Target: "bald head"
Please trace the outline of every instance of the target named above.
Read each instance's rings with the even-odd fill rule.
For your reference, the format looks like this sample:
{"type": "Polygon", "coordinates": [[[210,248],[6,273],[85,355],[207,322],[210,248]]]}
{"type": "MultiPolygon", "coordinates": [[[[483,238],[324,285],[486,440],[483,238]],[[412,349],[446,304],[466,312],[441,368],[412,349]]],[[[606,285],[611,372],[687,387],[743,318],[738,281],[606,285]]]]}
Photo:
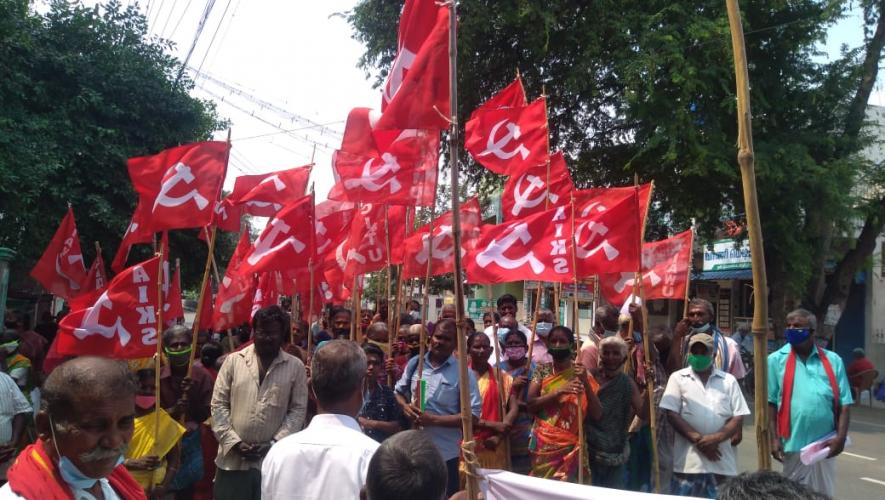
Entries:
{"type": "Polygon", "coordinates": [[[517,323],[514,316],[509,314],[503,316],[499,322],[499,328],[508,328],[512,330],[517,329],[517,323]]]}
{"type": "Polygon", "coordinates": [[[389,330],[387,324],[383,322],[379,321],[371,324],[368,328],[366,332],[366,336],[371,340],[378,342],[388,342],[389,330]]]}
{"type": "Polygon", "coordinates": [[[596,314],[595,322],[596,322],[594,330],[600,335],[605,331],[614,331],[618,330],[618,321],[619,311],[614,307],[610,305],[604,305],[597,308],[595,312],[596,314]]]}
{"type": "Polygon", "coordinates": [[[64,422],[75,416],[77,411],[82,409],[82,401],[116,400],[135,397],[137,384],[125,363],[101,357],[86,356],[72,359],[56,367],[44,382],[42,393],[41,408],[57,422],[64,422]]]}

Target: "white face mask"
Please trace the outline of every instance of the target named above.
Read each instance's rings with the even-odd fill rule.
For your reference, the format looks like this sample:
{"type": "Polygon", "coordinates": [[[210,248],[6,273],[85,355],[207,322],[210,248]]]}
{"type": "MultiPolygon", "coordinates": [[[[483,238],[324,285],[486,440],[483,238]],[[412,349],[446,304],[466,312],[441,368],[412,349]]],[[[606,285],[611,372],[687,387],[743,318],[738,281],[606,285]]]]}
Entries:
{"type": "Polygon", "coordinates": [[[546,337],[553,328],[553,324],[548,322],[538,322],[536,325],[536,334],[542,337],[546,337]]]}

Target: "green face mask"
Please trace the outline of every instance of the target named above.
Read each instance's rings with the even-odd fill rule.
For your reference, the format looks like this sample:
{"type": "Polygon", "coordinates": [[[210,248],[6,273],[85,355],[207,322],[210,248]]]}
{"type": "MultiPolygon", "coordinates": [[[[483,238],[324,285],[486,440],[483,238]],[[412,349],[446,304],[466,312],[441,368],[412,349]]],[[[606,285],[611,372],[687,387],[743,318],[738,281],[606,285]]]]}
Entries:
{"type": "Polygon", "coordinates": [[[713,360],[712,356],[707,355],[703,355],[689,354],[687,358],[688,363],[695,372],[703,372],[707,370],[712,364],[713,360]]]}
{"type": "Polygon", "coordinates": [[[184,349],[176,351],[173,351],[167,348],[164,348],[164,351],[170,362],[171,363],[178,366],[185,365],[189,362],[189,357],[192,349],[190,346],[184,349]]]}

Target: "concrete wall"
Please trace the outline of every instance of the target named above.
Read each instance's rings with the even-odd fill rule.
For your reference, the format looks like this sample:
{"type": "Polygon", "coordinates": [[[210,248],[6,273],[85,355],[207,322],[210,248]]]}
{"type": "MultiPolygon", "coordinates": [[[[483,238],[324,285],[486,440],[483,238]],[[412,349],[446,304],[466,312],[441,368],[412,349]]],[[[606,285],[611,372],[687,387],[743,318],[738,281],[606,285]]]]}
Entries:
{"type": "Polygon", "coordinates": [[[883,256],[883,247],[885,247],[885,236],[880,236],[877,241],[877,249],[872,258],[872,264],[866,284],[866,318],[865,347],[867,355],[876,366],[881,375],[885,374],[885,277],[883,273],[885,269],[885,256],[883,256]]]}

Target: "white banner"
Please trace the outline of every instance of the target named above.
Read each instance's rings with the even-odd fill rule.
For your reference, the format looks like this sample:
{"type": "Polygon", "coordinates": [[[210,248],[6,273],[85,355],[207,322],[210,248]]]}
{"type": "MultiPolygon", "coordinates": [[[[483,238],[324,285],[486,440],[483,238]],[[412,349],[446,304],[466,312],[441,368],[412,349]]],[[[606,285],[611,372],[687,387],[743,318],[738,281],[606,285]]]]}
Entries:
{"type": "Polygon", "coordinates": [[[505,471],[488,469],[480,469],[481,482],[480,487],[486,500],[505,500],[542,498],[546,500],[600,500],[604,499],[633,500],[685,499],[690,497],[681,497],[628,491],[589,486],[532,477],[505,471]]]}

